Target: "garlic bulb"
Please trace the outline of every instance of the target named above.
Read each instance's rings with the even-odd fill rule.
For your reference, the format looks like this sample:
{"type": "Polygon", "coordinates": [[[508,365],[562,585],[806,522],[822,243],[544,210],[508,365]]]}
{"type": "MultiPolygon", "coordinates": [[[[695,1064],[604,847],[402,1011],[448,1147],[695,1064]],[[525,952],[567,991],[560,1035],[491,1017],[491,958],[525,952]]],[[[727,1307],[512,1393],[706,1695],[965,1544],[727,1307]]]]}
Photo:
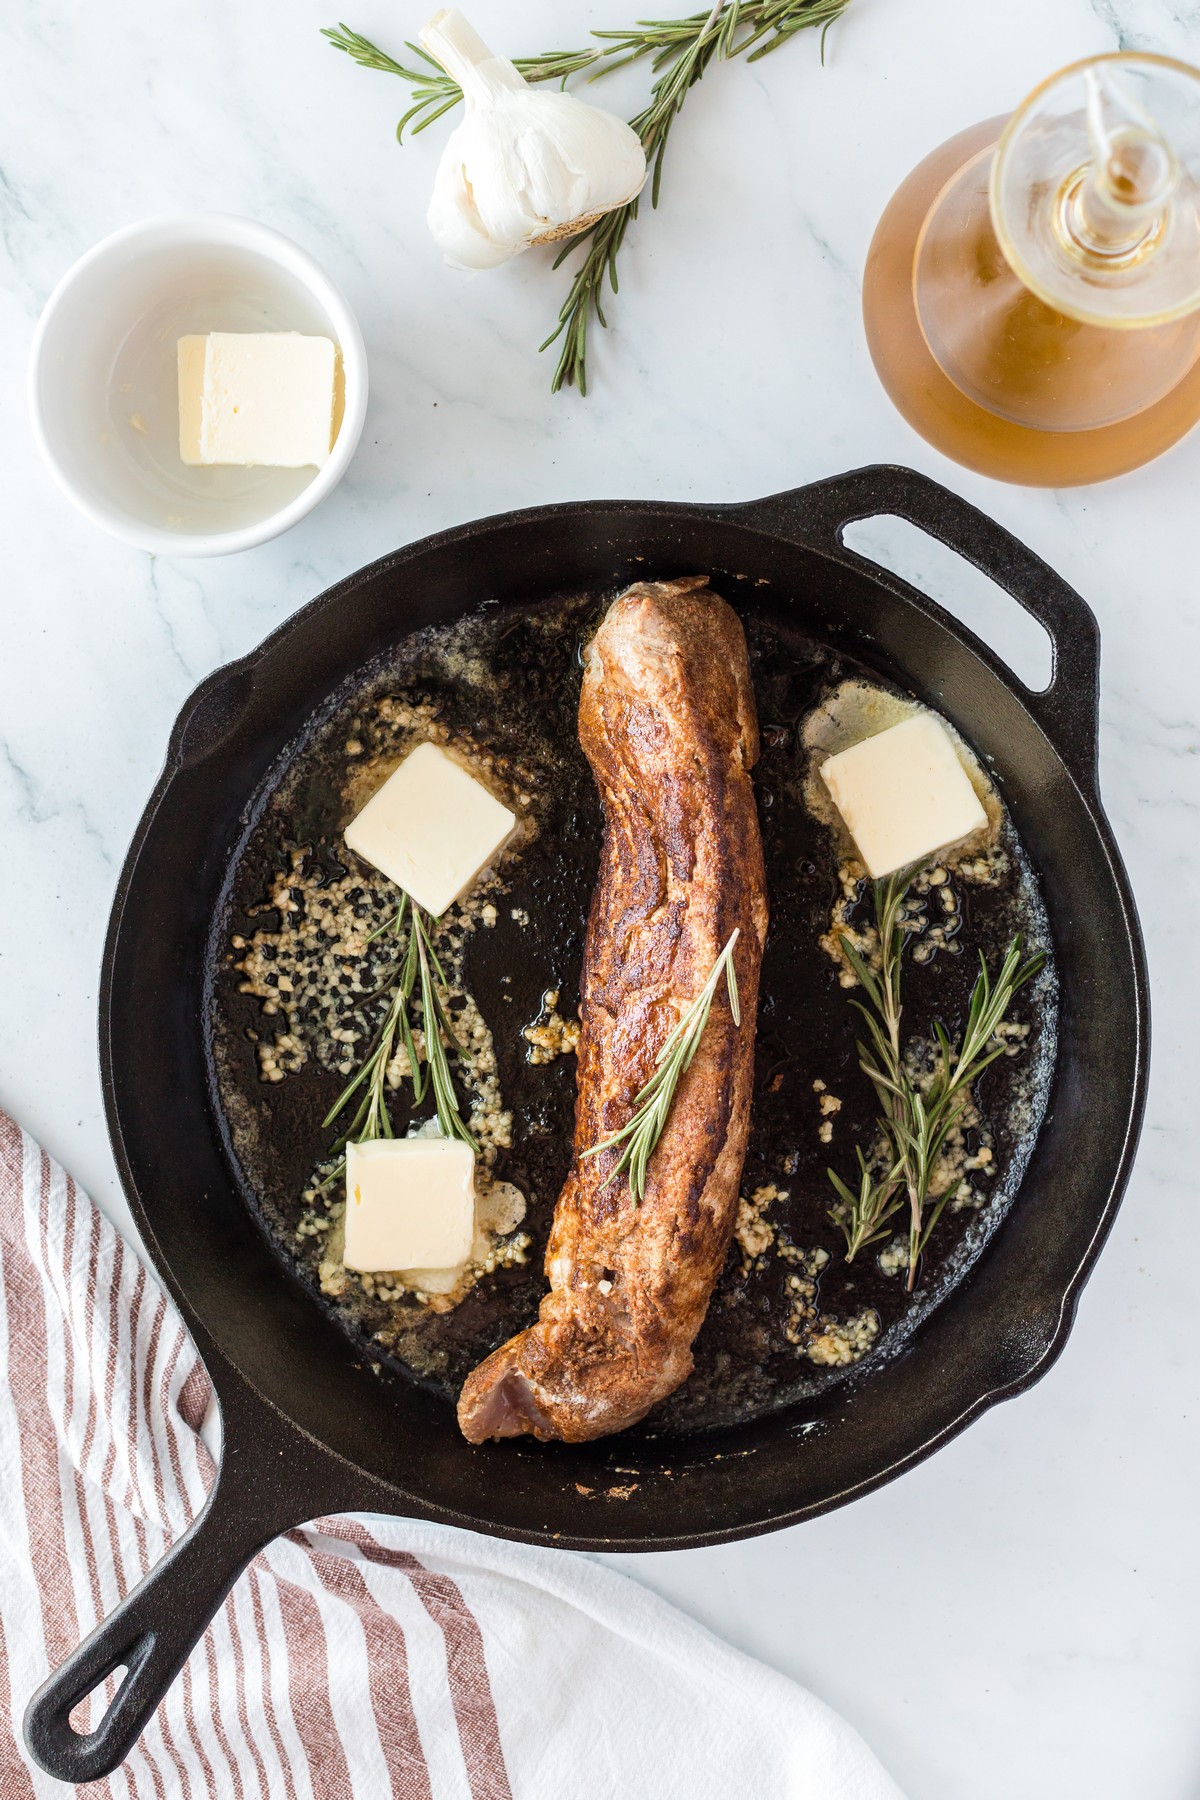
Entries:
{"type": "Polygon", "coordinates": [[[497,266],[531,246],[570,236],[639,194],[647,175],[645,154],[637,134],[620,118],[562,92],[541,92],[527,84],[510,60],[494,56],[459,12],[452,9],[437,13],[420,34],[423,47],[462,88],[466,115],[448,139],[439,165],[428,215],[430,231],[449,262],[471,270],[497,266]]]}

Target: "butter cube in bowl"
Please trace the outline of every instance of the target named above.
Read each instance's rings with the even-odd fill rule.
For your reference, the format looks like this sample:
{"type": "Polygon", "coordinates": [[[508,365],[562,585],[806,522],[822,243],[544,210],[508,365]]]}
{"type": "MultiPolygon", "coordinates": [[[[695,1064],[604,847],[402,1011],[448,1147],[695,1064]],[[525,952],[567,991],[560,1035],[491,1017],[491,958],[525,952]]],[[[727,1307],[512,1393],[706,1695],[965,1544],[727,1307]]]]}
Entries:
{"type": "Polygon", "coordinates": [[[251,548],[283,532],[309,513],[338,484],[356,450],[367,406],[367,370],[362,337],[351,309],[333,282],[299,245],[253,220],[216,215],[170,215],[125,228],[89,251],[58,284],[39,321],[30,358],[29,401],[35,438],[51,471],[74,504],[97,525],[139,548],[169,556],[207,556],[251,548]]]}
{"type": "Polygon", "coordinates": [[[329,337],[289,332],[213,333],[182,336],[177,345],[180,457],[186,465],[294,468],[322,468],[328,460],[335,432],[337,348],[329,337]]]}

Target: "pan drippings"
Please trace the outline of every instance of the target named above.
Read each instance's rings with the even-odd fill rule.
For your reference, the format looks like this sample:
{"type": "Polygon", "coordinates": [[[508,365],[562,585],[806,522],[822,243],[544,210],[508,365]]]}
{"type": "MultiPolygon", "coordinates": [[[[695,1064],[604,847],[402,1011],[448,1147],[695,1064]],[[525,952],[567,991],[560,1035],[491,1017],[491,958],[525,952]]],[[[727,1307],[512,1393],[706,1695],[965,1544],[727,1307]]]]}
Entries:
{"type": "MultiPolygon", "coordinates": [[[[585,926],[600,848],[600,807],[576,736],[580,649],[610,598],[591,594],[527,609],[486,609],[460,623],[415,634],[337,693],[294,751],[235,868],[210,1019],[219,1097],[242,1190],[278,1249],[373,1363],[398,1363],[451,1398],[482,1356],[537,1315],[545,1238],[570,1158],[575,1076],[573,1025],[585,926]],[[461,1014],[481,1048],[487,1092],[463,1092],[484,1129],[490,1180],[526,1204],[474,1285],[446,1311],[374,1283],[330,1281],[330,1235],[312,1195],[333,1139],[321,1124],[385,1006],[386,955],[365,942],[396,902],[388,882],[344,863],[339,831],[370,787],[412,743],[434,735],[472,746],[527,820],[525,839],[447,934],[461,1014]],[[257,931],[277,933],[292,908],[316,919],[309,962],[296,963],[264,1013],[269,956],[249,984],[242,965],[257,931]]],[[[756,781],[772,915],[762,972],[753,1121],[735,1240],[695,1347],[696,1371],[641,1429],[687,1431],[760,1413],[870,1369],[901,1346],[917,1321],[963,1277],[1012,1201],[1043,1115],[1054,1061],[1057,985],[1051,965],[1019,998],[1008,1047],[1015,1053],[992,1065],[951,1149],[953,1190],[913,1296],[906,1294],[902,1231],[848,1267],[825,1168],[852,1173],[855,1143],[871,1148],[876,1102],[855,1056],[858,1022],[830,936],[834,920],[861,929],[870,910],[833,831],[806,802],[814,711],[848,680],[887,689],[870,670],[832,655],[758,595],[743,611],[763,737],[756,781]]],[[[905,1030],[918,1060],[938,1017],[953,1032],[961,1023],[981,950],[993,964],[1018,929],[1031,949],[1051,946],[1036,879],[1008,821],[1001,819],[997,847],[975,867],[932,869],[918,885],[923,924],[907,960],[905,1030]]],[[[392,1102],[397,1132],[409,1124],[402,1088],[392,1102]]],[[[737,605],[737,584],[715,583],[737,605]]]]}

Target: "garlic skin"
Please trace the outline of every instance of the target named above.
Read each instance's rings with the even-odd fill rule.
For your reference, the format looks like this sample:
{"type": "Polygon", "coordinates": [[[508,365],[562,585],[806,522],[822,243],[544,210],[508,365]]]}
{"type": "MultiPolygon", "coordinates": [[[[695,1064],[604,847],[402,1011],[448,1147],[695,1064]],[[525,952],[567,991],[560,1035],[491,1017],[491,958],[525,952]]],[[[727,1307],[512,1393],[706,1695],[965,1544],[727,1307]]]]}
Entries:
{"type": "Polygon", "coordinates": [[[637,134],[619,117],[560,92],[543,93],[530,86],[507,58],[495,57],[460,13],[451,9],[436,13],[420,34],[421,45],[463,89],[465,116],[449,137],[439,164],[427,217],[432,235],[450,264],[473,270],[497,267],[531,246],[567,237],[636,197],[648,176],[645,155],[637,134]]]}

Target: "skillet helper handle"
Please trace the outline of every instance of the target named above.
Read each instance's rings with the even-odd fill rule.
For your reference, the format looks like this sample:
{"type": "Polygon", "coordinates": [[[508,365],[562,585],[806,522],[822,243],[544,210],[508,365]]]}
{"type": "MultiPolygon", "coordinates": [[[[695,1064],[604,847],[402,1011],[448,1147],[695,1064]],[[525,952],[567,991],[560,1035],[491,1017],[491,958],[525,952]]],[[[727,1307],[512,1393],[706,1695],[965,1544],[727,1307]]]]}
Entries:
{"type": "Polygon", "coordinates": [[[204,1509],[158,1563],[31,1698],[24,1719],[25,1742],[44,1771],[66,1783],[87,1783],[104,1777],[126,1759],[235,1581],[258,1551],[282,1530],[297,1522],[294,1506],[287,1509],[272,1484],[239,1476],[237,1458],[227,1455],[204,1509]],[[98,1726],[89,1733],[76,1732],[69,1719],[72,1710],[116,1669],[128,1670],[98,1726]]]}
{"type": "Polygon", "coordinates": [[[870,560],[843,546],[844,527],[864,518],[892,515],[902,518],[943,543],[987,575],[1042,624],[1051,639],[1053,662],[1051,684],[1042,692],[1030,690],[1014,676],[1025,705],[1085,788],[1094,792],[1097,784],[1100,636],[1095,616],[1083,598],[1038,556],[1002,526],[955,493],[922,474],[902,466],[880,465],[860,469],[766,501],[748,509],[756,514],[771,508],[790,510],[791,527],[799,526],[808,540],[831,537],[843,555],[860,562],[870,560]]]}

